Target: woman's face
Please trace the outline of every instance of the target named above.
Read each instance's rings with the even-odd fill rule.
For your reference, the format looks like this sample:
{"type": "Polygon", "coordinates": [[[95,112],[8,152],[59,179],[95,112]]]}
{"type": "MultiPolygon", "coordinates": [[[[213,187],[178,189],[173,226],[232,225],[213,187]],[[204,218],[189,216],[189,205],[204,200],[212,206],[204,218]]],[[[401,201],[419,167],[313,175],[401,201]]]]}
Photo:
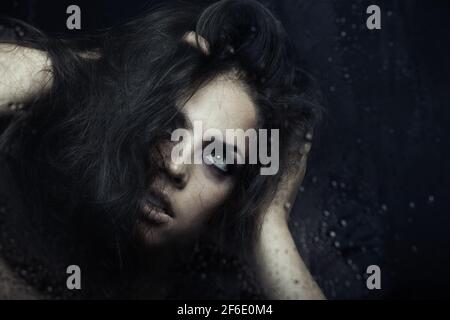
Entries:
{"type": "MultiPolygon", "coordinates": [[[[255,106],[246,90],[239,81],[229,75],[218,77],[196,92],[181,110],[186,118],[188,138],[178,142],[165,143],[160,145],[160,150],[164,160],[162,168],[149,187],[147,194],[142,203],[142,215],[138,222],[137,227],[139,236],[147,246],[151,246],[175,242],[182,242],[197,234],[213,214],[223,205],[236,183],[235,175],[241,165],[237,164],[224,164],[219,161],[205,162],[198,164],[189,164],[172,157],[172,151],[175,145],[182,144],[183,152],[179,157],[192,159],[194,152],[203,151],[206,146],[211,143],[207,136],[195,134],[191,124],[201,122],[203,133],[209,129],[219,130],[224,138],[226,129],[241,129],[245,131],[257,126],[257,114],[255,106]]],[[[244,141],[220,141],[232,146],[235,150],[232,156],[236,159],[242,157],[246,158],[247,147],[244,141]]],[[[214,154],[210,154],[208,159],[214,159],[214,154]]],[[[208,158],[208,154],[204,153],[204,157],[208,158]]]]}

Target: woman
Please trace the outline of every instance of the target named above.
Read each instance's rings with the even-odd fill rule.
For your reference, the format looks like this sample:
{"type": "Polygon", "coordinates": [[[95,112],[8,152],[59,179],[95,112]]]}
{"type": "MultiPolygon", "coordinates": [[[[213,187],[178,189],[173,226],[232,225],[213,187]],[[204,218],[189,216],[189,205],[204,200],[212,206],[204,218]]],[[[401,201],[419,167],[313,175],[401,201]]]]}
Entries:
{"type": "MultiPolygon", "coordinates": [[[[78,41],[66,41],[50,39],[29,28],[30,35],[18,45],[2,44],[0,52],[0,102],[4,106],[0,144],[2,157],[0,199],[5,203],[1,206],[2,250],[0,264],[10,296],[80,298],[173,298],[182,280],[174,275],[197,263],[194,253],[209,245],[219,248],[222,257],[235,257],[250,268],[265,297],[279,299],[321,299],[323,295],[309,273],[298,252],[288,228],[289,211],[304,175],[314,121],[318,113],[305,76],[296,67],[286,35],[279,23],[266,8],[255,1],[224,0],[207,6],[177,5],[152,11],[124,25],[78,41]],[[199,120],[206,129],[223,132],[227,129],[279,129],[280,171],[275,175],[260,175],[261,164],[227,164],[213,153],[205,155],[210,160],[197,165],[174,160],[171,152],[177,143],[169,138],[174,129],[183,128],[192,133],[191,125],[199,120]],[[82,289],[69,291],[66,286],[66,267],[74,264],[82,269],[82,289]]],[[[197,149],[206,150],[203,138],[192,134],[184,144],[184,157],[191,157],[197,149]]],[[[231,149],[245,158],[249,157],[245,143],[233,142],[231,149]]]]}

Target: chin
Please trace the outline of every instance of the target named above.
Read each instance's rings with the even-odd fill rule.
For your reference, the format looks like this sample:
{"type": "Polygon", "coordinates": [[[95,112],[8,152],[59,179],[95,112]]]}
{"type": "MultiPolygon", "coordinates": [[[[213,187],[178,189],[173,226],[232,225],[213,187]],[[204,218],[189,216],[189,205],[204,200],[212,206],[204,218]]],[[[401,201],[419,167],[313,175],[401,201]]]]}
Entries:
{"type": "Polygon", "coordinates": [[[169,225],[165,224],[159,225],[157,224],[153,225],[148,223],[144,221],[138,221],[136,228],[136,237],[139,244],[147,248],[163,247],[172,243],[176,242],[176,238],[171,231],[169,225]]]}
{"type": "Polygon", "coordinates": [[[174,220],[170,223],[160,224],[152,224],[145,221],[139,221],[136,227],[136,237],[138,242],[146,248],[150,249],[153,248],[160,248],[168,246],[182,246],[187,245],[193,242],[200,232],[193,231],[195,230],[183,231],[177,230],[174,220]]]}

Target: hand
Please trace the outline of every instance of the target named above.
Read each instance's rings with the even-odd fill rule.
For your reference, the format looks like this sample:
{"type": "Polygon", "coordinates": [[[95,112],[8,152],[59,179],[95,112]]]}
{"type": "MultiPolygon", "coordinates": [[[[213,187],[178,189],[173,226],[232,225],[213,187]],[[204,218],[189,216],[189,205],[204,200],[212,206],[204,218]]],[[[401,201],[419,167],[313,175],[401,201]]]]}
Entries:
{"type": "Polygon", "coordinates": [[[297,193],[304,178],[306,170],[308,154],[311,148],[312,133],[307,133],[305,137],[306,141],[298,142],[299,140],[297,136],[293,136],[289,142],[287,156],[288,154],[287,168],[283,173],[278,184],[276,192],[264,213],[265,217],[263,221],[270,221],[274,220],[288,222],[290,212],[296,197],[297,193]]]}
{"type": "Polygon", "coordinates": [[[287,223],[290,211],[300,185],[305,175],[308,151],[310,151],[312,134],[306,136],[306,143],[299,145],[293,137],[288,149],[288,167],[281,178],[275,195],[262,214],[263,220],[259,234],[255,242],[254,251],[255,270],[266,296],[270,299],[324,299],[325,297],[311,275],[298,250],[287,223]]]}

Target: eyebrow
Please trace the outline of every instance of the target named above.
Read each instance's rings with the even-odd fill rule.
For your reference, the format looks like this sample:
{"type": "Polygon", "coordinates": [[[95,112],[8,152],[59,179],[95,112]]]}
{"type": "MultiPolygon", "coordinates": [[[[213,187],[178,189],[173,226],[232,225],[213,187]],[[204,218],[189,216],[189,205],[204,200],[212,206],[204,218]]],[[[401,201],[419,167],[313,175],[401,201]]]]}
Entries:
{"type": "Polygon", "coordinates": [[[184,112],[180,111],[178,111],[174,118],[176,123],[181,125],[187,129],[193,130],[193,125],[191,121],[186,115],[184,112]]]}

